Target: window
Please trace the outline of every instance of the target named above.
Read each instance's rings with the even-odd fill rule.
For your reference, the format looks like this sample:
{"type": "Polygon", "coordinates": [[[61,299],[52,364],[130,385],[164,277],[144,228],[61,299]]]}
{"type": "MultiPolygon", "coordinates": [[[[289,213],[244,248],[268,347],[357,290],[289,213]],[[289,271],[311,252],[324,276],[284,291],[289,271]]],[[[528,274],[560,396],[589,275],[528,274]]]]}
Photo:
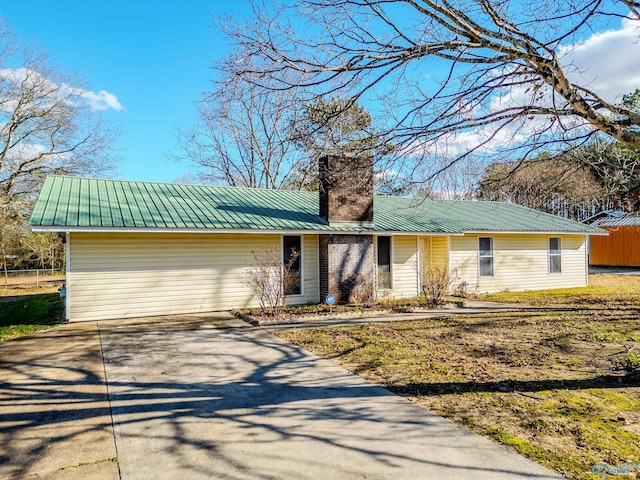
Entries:
{"type": "Polygon", "coordinates": [[[549,237],[549,273],[561,273],[561,261],[562,251],[561,242],[561,238],[557,237],[549,237]]]}
{"type": "Polygon", "coordinates": [[[489,237],[479,237],[479,251],[478,255],[479,269],[479,277],[494,276],[494,265],[493,238],[489,237]]]}
{"type": "Polygon", "coordinates": [[[378,279],[378,288],[383,289],[389,289],[392,287],[391,272],[391,237],[385,236],[379,236],[377,239],[377,257],[378,279]]]}
{"type": "Polygon", "coordinates": [[[283,236],[283,268],[288,270],[289,274],[285,280],[284,288],[287,295],[298,295],[302,294],[301,258],[302,258],[301,240],[301,236],[283,236]]]}

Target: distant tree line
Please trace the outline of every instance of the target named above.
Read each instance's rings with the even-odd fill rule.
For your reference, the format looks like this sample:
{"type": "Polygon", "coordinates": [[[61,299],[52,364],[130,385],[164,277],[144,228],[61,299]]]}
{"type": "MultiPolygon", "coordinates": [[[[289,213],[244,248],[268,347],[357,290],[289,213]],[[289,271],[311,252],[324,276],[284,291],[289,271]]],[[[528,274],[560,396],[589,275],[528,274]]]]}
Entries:
{"type": "Polygon", "coordinates": [[[601,211],[614,210],[629,212],[640,212],[640,148],[611,142],[597,142],[554,156],[544,154],[532,160],[494,163],[487,168],[478,184],[478,197],[484,200],[507,201],[568,218],[581,221],[601,211]]]}

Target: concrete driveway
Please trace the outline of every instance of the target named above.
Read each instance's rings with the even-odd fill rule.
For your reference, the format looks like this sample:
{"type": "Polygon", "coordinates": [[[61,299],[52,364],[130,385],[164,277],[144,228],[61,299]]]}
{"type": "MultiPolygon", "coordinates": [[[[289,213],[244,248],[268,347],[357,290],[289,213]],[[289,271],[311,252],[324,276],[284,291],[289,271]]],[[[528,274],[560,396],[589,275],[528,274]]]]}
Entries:
{"type": "MultiPolygon", "coordinates": [[[[103,322],[82,327],[66,326],[58,330],[79,328],[83,333],[70,340],[83,338],[92,346],[77,361],[45,370],[46,386],[56,385],[55,377],[61,375],[60,398],[57,402],[55,390],[41,389],[34,380],[27,381],[30,369],[13,368],[13,383],[9,388],[3,376],[0,404],[0,441],[9,447],[0,475],[19,472],[49,478],[196,479],[406,479],[475,479],[558,478],[553,473],[340,368],[278,338],[263,329],[250,327],[230,317],[201,315],[136,321],[103,322]],[[12,420],[8,404],[30,394],[42,419],[32,411],[24,424],[21,417],[12,420]],[[85,451],[86,462],[66,460],[50,466],[45,459],[51,455],[88,448],[94,442],[100,453],[85,451]],[[46,410],[51,403],[79,412],[67,425],[64,412],[52,414],[47,422],[46,410]],[[70,436],[42,434],[47,431],[60,431],[67,426],[70,436]],[[40,470],[24,466],[29,457],[40,470]],[[96,365],[105,362],[102,377],[96,365]],[[117,455],[119,463],[106,461],[117,455]],[[57,465],[66,462],[71,466],[64,469],[57,465]],[[92,374],[82,365],[90,363],[92,374]],[[72,432],[74,421],[79,432],[72,432]],[[76,390],[83,394],[74,399],[76,390]]],[[[1,348],[2,367],[8,349],[1,348]]]]}

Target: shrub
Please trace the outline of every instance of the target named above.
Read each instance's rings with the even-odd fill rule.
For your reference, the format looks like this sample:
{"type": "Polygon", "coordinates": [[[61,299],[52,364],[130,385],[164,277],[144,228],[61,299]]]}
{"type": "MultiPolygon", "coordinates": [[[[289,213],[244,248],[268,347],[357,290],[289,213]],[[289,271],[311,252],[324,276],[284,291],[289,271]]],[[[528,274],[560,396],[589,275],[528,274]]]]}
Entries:
{"type": "Polygon", "coordinates": [[[627,375],[636,377],[640,376],[640,359],[635,352],[628,352],[623,356],[621,364],[622,370],[624,370],[627,375]]]}
{"type": "Polygon", "coordinates": [[[422,273],[422,288],[428,307],[435,307],[443,304],[445,296],[449,293],[449,290],[453,280],[447,267],[440,267],[428,266],[422,273]]]}
{"type": "Polygon", "coordinates": [[[292,267],[299,256],[299,252],[292,251],[289,260],[286,264],[282,264],[280,248],[276,246],[271,246],[260,252],[252,251],[255,265],[246,270],[246,276],[257,297],[262,315],[275,317],[280,316],[286,300],[287,294],[291,289],[292,284],[300,280],[292,273],[292,267]]]}
{"type": "Polygon", "coordinates": [[[361,305],[370,306],[375,302],[374,287],[374,283],[372,278],[362,274],[358,274],[354,280],[350,298],[349,299],[357,308],[361,305]]]}

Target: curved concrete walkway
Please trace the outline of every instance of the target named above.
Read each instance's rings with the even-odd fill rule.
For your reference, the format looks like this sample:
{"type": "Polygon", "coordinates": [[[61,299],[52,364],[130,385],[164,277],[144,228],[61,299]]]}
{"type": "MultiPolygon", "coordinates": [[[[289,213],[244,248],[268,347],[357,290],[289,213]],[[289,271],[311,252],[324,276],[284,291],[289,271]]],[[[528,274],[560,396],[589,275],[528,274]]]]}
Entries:
{"type": "Polygon", "coordinates": [[[25,346],[48,345],[39,355],[29,349],[0,344],[0,442],[8,446],[0,466],[0,477],[126,479],[362,479],[549,479],[561,477],[480,437],[275,336],[262,328],[255,328],[225,315],[197,315],[133,321],[118,321],[66,326],[19,342],[25,346]],[[24,402],[23,413],[13,413],[13,402],[24,402]],[[119,463],[106,461],[117,455],[119,463]]]}

